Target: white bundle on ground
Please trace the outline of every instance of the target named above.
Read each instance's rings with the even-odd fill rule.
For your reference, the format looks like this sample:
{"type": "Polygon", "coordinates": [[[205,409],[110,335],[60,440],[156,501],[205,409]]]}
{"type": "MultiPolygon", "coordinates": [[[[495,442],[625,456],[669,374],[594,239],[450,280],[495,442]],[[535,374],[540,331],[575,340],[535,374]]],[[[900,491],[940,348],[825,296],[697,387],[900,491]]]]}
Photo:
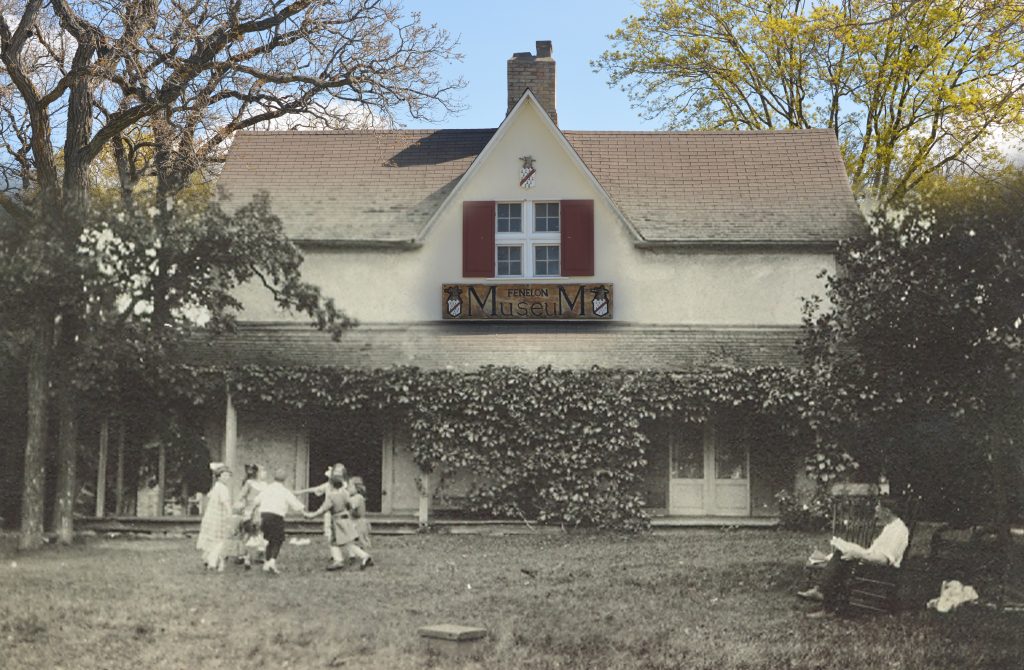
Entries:
{"type": "Polygon", "coordinates": [[[934,609],[941,613],[947,613],[964,603],[971,602],[978,600],[979,596],[976,590],[972,587],[968,585],[964,585],[958,580],[942,581],[940,597],[929,600],[927,605],[929,609],[934,609]]]}

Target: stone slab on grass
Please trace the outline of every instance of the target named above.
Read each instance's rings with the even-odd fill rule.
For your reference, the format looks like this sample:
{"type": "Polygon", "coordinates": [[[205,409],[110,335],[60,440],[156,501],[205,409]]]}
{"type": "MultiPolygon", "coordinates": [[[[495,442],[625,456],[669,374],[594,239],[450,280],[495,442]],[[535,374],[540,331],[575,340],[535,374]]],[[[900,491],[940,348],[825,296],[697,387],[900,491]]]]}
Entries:
{"type": "Polygon", "coordinates": [[[438,624],[419,628],[418,632],[420,636],[426,638],[437,639],[460,642],[478,640],[484,638],[487,634],[487,630],[483,628],[477,627],[454,624],[438,624]]]}
{"type": "Polygon", "coordinates": [[[439,624],[419,628],[418,633],[424,641],[428,653],[442,656],[451,659],[469,659],[473,658],[480,660],[485,653],[488,646],[485,642],[487,635],[487,630],[483,628],[453,624],[439,624]]]}

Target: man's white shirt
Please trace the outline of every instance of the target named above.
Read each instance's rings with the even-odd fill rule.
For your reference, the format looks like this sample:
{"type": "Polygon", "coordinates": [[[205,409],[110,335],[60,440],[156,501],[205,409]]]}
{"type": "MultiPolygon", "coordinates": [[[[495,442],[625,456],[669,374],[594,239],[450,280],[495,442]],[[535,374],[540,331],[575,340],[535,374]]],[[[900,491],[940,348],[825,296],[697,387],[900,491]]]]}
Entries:
{"type": "Polygon", "coordinates": [[[869,554],[876,552],[885,556],[893,567],[900,567],[901,561],[909,543],[909,529],[901,519],[897,518],[887,524],[868,549],[869,554]]]}

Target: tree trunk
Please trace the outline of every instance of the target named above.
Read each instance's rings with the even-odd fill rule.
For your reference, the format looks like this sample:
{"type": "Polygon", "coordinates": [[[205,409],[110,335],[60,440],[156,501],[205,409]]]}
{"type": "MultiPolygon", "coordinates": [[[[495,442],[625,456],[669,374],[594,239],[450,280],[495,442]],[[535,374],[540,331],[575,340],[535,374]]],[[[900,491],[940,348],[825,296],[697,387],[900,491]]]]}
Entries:
{"type": "Polygon", "coordinates": [[[60,325],[60,335],[58,339],[59,356],[63,369],[56,398],[58,404],[57,485],[53,510],[53,528],[61,544],[71,544],[73,540],[73,520],[77,491],[76,472],[77,468],[78,406],[77,390],[73,383],[77,336],[79,332],[77,317],[68,310],[63,315],[60,325]]]}
{"type": "Polygon", "coordinates": [[[53,527],[61,544],[72,544],[74,531],[73,519],[77,488],[76,480],[78,420],[77,413],[77,399],[70,380],[64,380],[61,384],[58,400],[59,427],[57,457],[57,487],[53,515],[53,527]]]}
{"type": "Polygon", "coordinates": [[[44,316],[34,330],[28,361],[28,417],[27,436],[24,457],[24,471],[19,548],[25,550],[40,547],[43,541],[45,462],[45,447],[47,436],[47,418],[49,362],[53,336],[53,320],[44,316]]]}

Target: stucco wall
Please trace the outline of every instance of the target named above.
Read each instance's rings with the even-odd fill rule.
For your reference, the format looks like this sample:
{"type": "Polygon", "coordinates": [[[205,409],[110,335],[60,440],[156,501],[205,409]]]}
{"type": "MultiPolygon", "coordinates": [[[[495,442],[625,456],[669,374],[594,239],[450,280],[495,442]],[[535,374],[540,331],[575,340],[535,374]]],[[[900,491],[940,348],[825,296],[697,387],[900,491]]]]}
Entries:
{"type": "MultiPolygon", "coordinates": [[[[243,464],[255,463],[265,468],[268,481],[272,481],[273,472],[280,467],[287,473],[286,485],[293,490],[308,486],[308,433],[305,424],[299,416],[263,411],[239,410],[237,416],[237,432],[236,451],[231,488],[237,494],[244,476],[243,464]]],[[[204,428],[206,441],[210,450],[211,461],[224,461],[224,413],[212,413],[205,416],[204,428]]]]}
{"type": "MultiPolygon", "coordinates": [[[[462,282],[462,206],[463,200],[538,201],[589,199],[595,200],[595,281],[614,283],[615,320],[636,323],[714,325],[791,325],[800,323],[800,298],[824,292],[818,271],[835,269],[832,255],[822,252],[746,250],[729,251],[636,249],[633,236],[541,118],[534,107],[526,105],[491,151],[482,159],[425,236],[422,247],[413,250],[321,249],[305,250],[304,278],[322,287],[348,313],[366,323],[431,321],[441,319],[440,285],[446,282],[462,282]],[[535,187],[527,191],[518,187],[520,156],[533,155],[538,172],[535,187]]],[[[262,287],[250,286],[239,292],[246,309],[240,318],[252,321],[279,321],[293,318],[277,310],[262,287]]]]}

